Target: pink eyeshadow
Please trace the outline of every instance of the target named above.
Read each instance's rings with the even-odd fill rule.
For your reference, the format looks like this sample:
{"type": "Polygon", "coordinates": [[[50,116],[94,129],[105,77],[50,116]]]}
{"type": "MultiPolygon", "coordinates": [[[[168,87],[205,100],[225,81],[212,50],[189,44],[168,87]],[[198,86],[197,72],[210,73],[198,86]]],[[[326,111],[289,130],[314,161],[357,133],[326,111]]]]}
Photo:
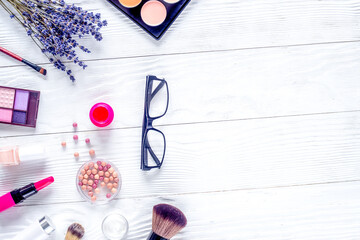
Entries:
{"type": "Polygon", "coordinates": [[[4,88],[0,88],[0,107],[7,108],[12,108],[13,106],[14,98],[15,94],[15,90],[13,89],[4,88]]]}
{"type": "Polygon", "coordinates": [[[0,109],[0,121],[2,122],[11,123],[12,117],[12,113],[13,111],[9,109],[0,109]]]}

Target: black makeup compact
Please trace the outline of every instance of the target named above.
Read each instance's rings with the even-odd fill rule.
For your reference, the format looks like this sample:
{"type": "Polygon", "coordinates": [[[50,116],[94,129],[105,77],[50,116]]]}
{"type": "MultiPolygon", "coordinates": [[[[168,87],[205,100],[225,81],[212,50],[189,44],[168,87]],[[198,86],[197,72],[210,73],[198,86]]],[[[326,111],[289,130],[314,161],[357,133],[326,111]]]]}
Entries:
{"type": "Polygon", "coordinates": [[[127,15],[131,19],[157,40],[159,40],[171,25],[186,6],[191,0],[109,0],[112,4],[127,15]]]}

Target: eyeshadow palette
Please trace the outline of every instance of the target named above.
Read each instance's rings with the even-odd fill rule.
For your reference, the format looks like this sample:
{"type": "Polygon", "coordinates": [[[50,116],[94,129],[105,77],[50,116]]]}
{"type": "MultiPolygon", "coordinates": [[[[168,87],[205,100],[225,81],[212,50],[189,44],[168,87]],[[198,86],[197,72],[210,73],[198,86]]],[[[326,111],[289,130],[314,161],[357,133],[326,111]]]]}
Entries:
{"type": "Polygon", "coordinates": [[[177,17],[190,1],[191,0],[109,0],[112,4],[123,12],[131,19],[156,39],[159,40],[166,31],[175,20],[177,17]]]}
{"type": "Polygon", "coordinates": [[[23,89],[4,87],[0,86],[0,123],[25,126],[31,127],[35,127],[36,125],[37,116],[39,103],[40,93],[39,91],[35,91],[23,89]]]}

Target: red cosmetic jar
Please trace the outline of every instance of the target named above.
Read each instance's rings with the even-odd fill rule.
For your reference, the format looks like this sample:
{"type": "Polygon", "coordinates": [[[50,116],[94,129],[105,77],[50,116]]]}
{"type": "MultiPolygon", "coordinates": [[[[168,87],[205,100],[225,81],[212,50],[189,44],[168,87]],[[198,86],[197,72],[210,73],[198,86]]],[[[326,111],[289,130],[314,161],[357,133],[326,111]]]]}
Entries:
{"type": "Polygon", "coordinates": [[[107,126],[113,121],[114,117],[114,112],[110,105],[109,105],[105,103],[96,103],[91,109],[89,115],[91,121],[95,126],[100,127],[105,127],[107,126]]]}

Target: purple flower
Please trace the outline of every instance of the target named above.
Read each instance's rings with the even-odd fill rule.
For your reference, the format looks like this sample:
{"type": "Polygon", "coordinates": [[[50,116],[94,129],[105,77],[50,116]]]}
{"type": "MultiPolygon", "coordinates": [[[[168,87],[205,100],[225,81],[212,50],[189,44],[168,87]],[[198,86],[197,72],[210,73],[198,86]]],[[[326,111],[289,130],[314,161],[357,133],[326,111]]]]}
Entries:
{"type": "Polygon", "coordinates": [[[10,5],[17,9],[22,9],[21,14],[11,12],[10,19],[16,16],[20,19],[22,19],[22,23],[25,28],[28,35],[33,37],[34,40],[41,49],[42,52],[46,55],[56,68],[66,72],[66,73],[73,82],[75,79],[71,72],[60,59],[70,60],[84,69],[88,66],[78,59],[76,51],[79,48],[82,52],[91,53],[89,49],[77,42],[77,38],[82,38],[87,35],[93,36],[95,40],[100,41],[102,40],[100,29],[108,24],[106,20],[101,21],[101,14],[90,12],[74,5],[66,4],[64,0],[7,0],[10,5]]]}

